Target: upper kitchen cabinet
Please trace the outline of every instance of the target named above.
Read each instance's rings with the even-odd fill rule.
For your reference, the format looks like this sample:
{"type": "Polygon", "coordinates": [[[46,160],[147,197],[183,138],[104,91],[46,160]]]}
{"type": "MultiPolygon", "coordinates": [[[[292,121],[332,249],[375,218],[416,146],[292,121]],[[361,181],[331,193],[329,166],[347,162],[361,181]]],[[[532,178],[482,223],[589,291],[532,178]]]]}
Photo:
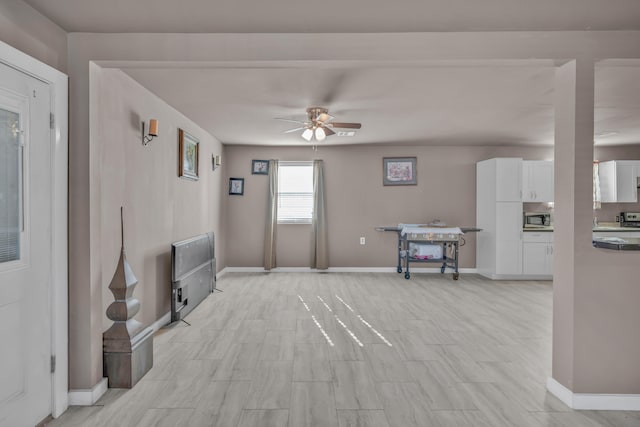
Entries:
{"type": "Polygon", "coordinates": [[[493,194],[492,200],[500,202],[509,202],[513,201],[518,202],[522,201],[521,190],[522,164],[522,159],[518,158],[493,158],[479,163],[486,165],[483,169],[488,176],[483,181],[485,185],[489,185],[494,188],[490,189],[493,194]]]}
{"type": "Polygon", "coordinates": [[[637,178],[640,173],[640,161],[624,160],[622,161],[608,161],[599,163],[599,175],[601,199],[602,203],[613,202],[617,203],[626,202],[637,202],[637,178]]]}
{"type": "Polygon", "coordinates": [[[554,165],[552,161],[522,161],[522,202],[554,202],[554,165]]]}

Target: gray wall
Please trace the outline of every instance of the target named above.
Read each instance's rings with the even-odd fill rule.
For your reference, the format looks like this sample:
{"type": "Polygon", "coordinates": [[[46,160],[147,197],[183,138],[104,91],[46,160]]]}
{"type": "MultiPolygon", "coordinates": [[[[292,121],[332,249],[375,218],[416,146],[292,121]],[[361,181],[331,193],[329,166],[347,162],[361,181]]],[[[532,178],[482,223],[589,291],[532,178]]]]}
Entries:
{"type": "MultiPolygon", "coordinates": [[[[495,157],[520,157],[526,160],[553,160],[553,147],[532,147],[398,146],[390,144],[369,146],[320,146],[316,153],[309,147],[290,147],[268,148],[256,146],[228,146],[225,162],[227,183],[229,177],[241,177],[245,179],[245,196],[223,196],[228,218],[226,226],[230,237],[227,242],[227,267],[260,267],[263,262],[263,237],[267,204],[268,178],[263,175],[251,175],[250,168],[252,159],[309,160],[324,159],[330,267],[392,267],[396,265],[396,234],[375,232],[376,226],[404,223],[422,223],[437,219],[456,226],[475,226],[475,165],[477,161],[495,157]],[[382,157],[417,157],[418,186],[382,186],[382,157]],[[358,244],[361,236],[366,238],[366,246],[358,244]]],[[[277,258],[279,267],[309,267],[311,252],[311,225],[283,225],[277,228],[277,258]]],[[[596,156],[604,160],[640,158],[640,145],[629,147],[596,148],[596,156]]],[[[621,210],[640,211],[640,204],[604,204],[602,209],[596,212],[600,221],[614,221],[621,210]]],[[[469,233],[465,238],[467,244],[460,250],[460,267],[475,268],[475,235],[469,233]]]]}
{"type": "MultiPolygon", "coordinates": [[[[210,231],[221,232],[221,192],[222,170],[211,171],[211,154],[220,154],[222,145],[213,137],[121,71],[114,69],[98,69],[95,74],[97,93],[91,95],[96,99],[96,123],[92,123],[94,152],[100,167],[99,185],[100,223],[96,225],[99,230],[99,253],[94,254],[100,264],[100,286],[102,290],[103,331],[113,324],[103,313],[114,298],[108,288],[117,264],[120,250],[120,206],[124,206],[125,234],[125,246],[128,260],[139,282],[134,295],[141,303],[141,312],[135,317],[146,325],[153,323],[170,310],[170,286],[171,282],[170,243],[210,231]],[[178,127],[199,139],[199,181],[192,181],[178,177],[178,127]],[[156,118],[159,122],[159,136],[145,147],[141,144],[141,121],[156,118]]],[[[223,251],[218,251],[218,260],[221,266],[225,263],[223,251]]]]}
{"type": "MultiPolygon", "coordinates": [[[[99,251],[99,236],[94,225],[100,214],[93,201],[98,190],[93,184],[97,170],[89,149],[92,136],[88,125],[91,106],[89,92],[89,62],[94,61],[237,61],[251,66],[258,61],[302,61],[338,65],[346,61],[389,61],[513,59],[545,58],[562,61],[568,58],[640,58],[637,32],[511,32],[505,33],[341,34],[164,34],[74,34],[68,35],[71,115],[70,140],[70,223],[74,226],[70,233],[70,292],[81,294],[81,302],[88,307],[84,312],[72,307],[70,325],[83,325],[81,330],[70,329],[70,337],[78,343],[71,351],[87,355],[82,366],[72,366],[71,384],[72,388],[91,388],[100,378],[102,289],[98,286],[101,266],[94,263],[94,251],[99,251]]],[[[580,370],[564,372],[563,365],[554,370],[554,377],[576,392],[640,393],[638,378],[638,364],[627,357],[621,359],[612,351],[608,353],[590,351],[583,343],[624,351],[634,355],[640,351],[635,332],[625,328],[617,329],[628,315],[637,324],[637,290],[638,264],[635,258],[625,257],[589,257],[589,271],[598,271],[594,275],[565,276],[569,283],[568,293],[576,286],[600,291],[579,293],[575,298],[576,310],[583,314],[596,309],[591,319],[586,315],[584,329],[569,331],[574,336],[580,335],[579,343],[565,341],[580,370]],[[616,283],[612,294],[605,287],[613,276],[616,283]],[[615,299],[602,303],[614,295],[615,299]]],[[[357,186],[333,203],[342,203],[356,212],[366,212],[369,207],[363,201],[354,206],[352,200],[360,200],[357,186]]],[[[229,200],[229,212],[241,212],[241,220],[253,219],[255,215],[241,207],[249,195],[229,200]]],[[[364,231],[381,221],[397,221],[390,203],[378,218],[372,218],[364,231]]],[[[592,196],[586,184],[566,189],[585,200],[592,196]]],[[[371,177],[380,166],[381,152],[365,164],[371,168],[371,177]]],[[[397,190],[399,196],[395,203],[400,204],[409,199],[410,189],[397,190]]],[[[276,157],[267,152],[246,154],[247,159],[276,157]]],[[[582,253],[570,244],[565,247],[570,256],[581,257],[582,253]]],[[[249,163],[242,162],[240,172],[249,176],[249,163]]],[[[230,248],[227,262],[241,257],[230,248]]],[[[570,177],[576,165],[569,161],[565,166],[570,177]]],[[[375,254],[376,259],[387,264],[388,255],[375,254]]],[[[246,257],[254,257],[255,249],[248,245],[246,257]]],[[[253,177],[247,184],[247,192],[255,184],[253,177]]],[[[347,236],[349,245],[357,245],[352,236],[347,236]]],[[[419,219],[432,212],[418,211],[419,219]]],[[[371,185],[377,185],[381,177],[377,175],[371,185]]],[[[590,230],[580,230],[588,240],[590,230]]],[[[256,233],[262,234],[262,226],[255,226],[256,233]]],[[[228,241],[239,238],[230,232],[228,241]]],[[[235,228],[235,218],[226,223],[235,228]]],[[[292,264],[301,261],[280,259],[292,264]]],[[[467,219],[452,217],[451,222],[467,219]]],[[[363,254],[362,263],[371,259],[363,254]]],[[[401,154],[394,149],[388,155],[401,154]]],[[[427,164],[420,155],[419,164],[427,164]]],[[[497,155],[487,152],[485,158],[497,155]]],[[[592,141],[593,129],[587,140],[592,141]]],[[[419,170],[420,183],[424,174],[419,170]]],[[[589,229],[592,213],[589,209],[589,229]]],[[[365,185],[358,177],[357,183],[365,185]]]]}
{"type": "MultiPolygon", "coordinates": [[[[226,172],[228,177],[245,177],[245,196],[226,196],[228,241],[227,246],[227,265],[235,267],[262,266],[268,179],[263,175],[250,175],[251,159],[310,160],[317,158],[324,159],[330,267],[392,267],[396,265],[396,234],[374,231],[375,226],[394,225],[400,223],[422,223],[437,219],[456,226],[475,226],[475,165],[477,161],[493,157],[521,157],[531,160],[552,159],[553,147],[436,147],[398,146],[390,144],[366,146],[320,146],[316,153],[309,147],[291,147],[269,148],[253,146],[227,146],[226,172]],[[383,157],[417,157],[417,186],[382,186],[382,167],[383,157]],[[360,236],[366,237],[366,246],[359,245],[360,236]]],[[[277,258],[279,267],[308,267],[310,263],[311,225],[279,225],[277,232],[277,258]]],[[[460,249],[460,267],[475,267],[475,234],[465,236],[467,244],[460,249]]]]}
{"type": "Polygon", "coordinates": [[[67,69],[67,35],[65,31],[25,3],[19,0],[1,0],[0,5],[0,40],[64,73],[67,69]]]}

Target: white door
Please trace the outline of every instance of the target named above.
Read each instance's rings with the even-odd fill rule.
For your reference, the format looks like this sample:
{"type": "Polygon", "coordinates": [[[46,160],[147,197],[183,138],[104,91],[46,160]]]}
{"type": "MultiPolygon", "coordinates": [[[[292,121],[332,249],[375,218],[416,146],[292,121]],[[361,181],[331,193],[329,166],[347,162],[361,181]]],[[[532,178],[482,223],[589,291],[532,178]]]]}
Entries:
{"type": "Polygon", "coordinates": [[[5,65],[0,62],[0,426],[33,426],[51,414],[51,314],[50,299],[52,226],[51,221],[51,171],[50,88],[47,84],[5,65]]]}

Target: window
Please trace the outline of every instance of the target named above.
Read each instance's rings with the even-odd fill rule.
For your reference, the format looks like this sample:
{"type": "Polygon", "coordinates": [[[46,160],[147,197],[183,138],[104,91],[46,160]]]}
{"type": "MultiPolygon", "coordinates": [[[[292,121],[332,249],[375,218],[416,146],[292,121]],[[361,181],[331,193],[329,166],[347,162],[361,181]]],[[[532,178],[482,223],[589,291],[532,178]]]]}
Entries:
{"type": "Polygon", "coordinates": [[[6,110],[0,108],[0,263],[15,261],[20,259],[21,215],[21,195],[22,191],[20,138],[18,128],[20,117],[18,113],[6,110]]]}
{"type": "Polygon", "coordinates": [[[313,205],[313,162],[284,162],[280,161],[278,168],[278,213],[277,222],[281,224],[308,224],[312,223],[313,205]]]}

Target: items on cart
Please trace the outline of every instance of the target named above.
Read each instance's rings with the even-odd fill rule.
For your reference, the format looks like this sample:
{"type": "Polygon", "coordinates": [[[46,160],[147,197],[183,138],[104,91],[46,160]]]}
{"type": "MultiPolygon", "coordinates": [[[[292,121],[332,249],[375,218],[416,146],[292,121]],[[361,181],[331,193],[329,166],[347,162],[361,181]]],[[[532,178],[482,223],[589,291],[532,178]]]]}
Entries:
{"type": "Polygon", "coordinates": [[[411,258],[419,259],[423,260],[428,259],[443,259],[443,249],[441,245],[422,244],[416,243],[410,243],[408,249],[408,253],[411,258]]]}

